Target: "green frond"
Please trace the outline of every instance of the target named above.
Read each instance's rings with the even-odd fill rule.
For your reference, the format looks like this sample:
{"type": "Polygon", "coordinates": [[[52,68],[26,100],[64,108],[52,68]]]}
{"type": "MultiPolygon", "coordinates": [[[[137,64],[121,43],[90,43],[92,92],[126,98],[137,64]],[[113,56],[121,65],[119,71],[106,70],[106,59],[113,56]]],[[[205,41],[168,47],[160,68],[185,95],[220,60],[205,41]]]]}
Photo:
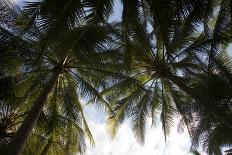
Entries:
{"type": "Polygon", "coordinates": [[[92,101],[95,103],[97,103],[97,105],[103,108],[107,111],[111,111],[111,109],[108,103],[100,94],[92,85],[91,87],[91,84],[85,81],[82,77],[75,73],[73,73],[75,77],[75,78],[78,82],[78,86],[77,87],[78,91],[80,94],[80,96],[86,99],[93,99],[92,101]]]}
{"type": "Polygon", "coordinates": [[[114,1],[110,0],[97,0],[91,1],[93,0],[87,0],[86,2],[85,0],[86,9],[88,10],[87,13],[87,18],[89,21],[90,22],[102,23],[107,22],[107,21],[112,13],[113,11],[113,9],[114,1]]]}
{"type": "Polygon", "coordinates": [[[136,105],[137,106],[133,107],[131,116],[132,118],[131,124],[136,138],[143,144],[145,140],[146,122],[147,121],[146,119],[149,115],[149,108],[150,110],[149,103],[151,102],[152,98],[151,92],[149,91],[148,90],[141,99],[136,105]]]}

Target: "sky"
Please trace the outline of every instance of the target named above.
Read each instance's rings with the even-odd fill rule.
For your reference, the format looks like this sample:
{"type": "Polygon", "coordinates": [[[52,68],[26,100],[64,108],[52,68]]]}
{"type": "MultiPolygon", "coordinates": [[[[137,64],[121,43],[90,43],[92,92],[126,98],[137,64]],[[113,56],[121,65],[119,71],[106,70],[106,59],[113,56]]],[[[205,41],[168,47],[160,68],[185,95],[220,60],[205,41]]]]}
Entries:
{"type": "Polygon", "coordinates": [[[170,134],[167,139],[167,144],[165,144],[161,123],[157,123],[155,127],[151,128],[149,125],[148,129],[147,127],[145,145],[140,145],[136,140],[130,127],[129,120],[125,121],[121,126],[115,138],[112,140],[107,132],[105,122],[106,118],[103,111],[97,110],[93,107],[87,107],[85,113],[88,122],[92,133],[95,140],[95,146],[93,147],[88,144],[87,149],[86,155],[193,155],[189,153],[190,143],[190,139],[186,130],[182,133],[178,133],[175,124],[173,127],[170,134]]]}

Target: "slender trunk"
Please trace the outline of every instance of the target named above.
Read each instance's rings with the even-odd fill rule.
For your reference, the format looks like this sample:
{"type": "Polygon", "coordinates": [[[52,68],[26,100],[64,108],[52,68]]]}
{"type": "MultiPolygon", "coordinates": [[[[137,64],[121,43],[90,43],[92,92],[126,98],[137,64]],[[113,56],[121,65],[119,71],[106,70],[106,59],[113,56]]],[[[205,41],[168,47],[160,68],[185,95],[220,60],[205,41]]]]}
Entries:
{"type": "Polygon", "coordinates": [[[41,154],[39,155],[47,155],[50,147],[52,143],[52,141],[49,141],[48,143],[44,148],[41,154]]]}
{"type": "Polygon", "coordinates": [[[34,126],[35,126],[40,114],[47,99],[48,95],[52,90],[55,85],[59,75],[58,71],[57,73],[54,73],[53,75],[46,85],[43,91],[38,97],[33,104],[32,108],[31,109],[18,130],[15,136],[9,144],[6,149],[6,155],[20,155],[25,145],[33,130],[34,126]]]}
{"type": "MultiPolygon", "coordinates": [[[[182,90],[186,93],[193,97],[194,99],[204,102],[206,102],[200,98],[199,97],[193,90],[186,85],[180,77],[172,75],[171,76],[170,74],[168,78],[182,90]]],[[[226,126],[230,129],[232,130],[232,127],[231,118],[224,118],[220,116],[220,115],[215,109],[212,105],[213,104],[207,104],[207,106],[212,114],[215,118],[226,126]]]]}

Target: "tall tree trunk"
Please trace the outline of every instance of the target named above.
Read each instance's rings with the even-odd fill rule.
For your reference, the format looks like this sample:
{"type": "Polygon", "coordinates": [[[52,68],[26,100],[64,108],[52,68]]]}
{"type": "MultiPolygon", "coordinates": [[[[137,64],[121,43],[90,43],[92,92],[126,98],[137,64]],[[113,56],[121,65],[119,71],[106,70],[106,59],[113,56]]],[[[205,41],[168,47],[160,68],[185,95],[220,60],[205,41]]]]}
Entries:
{"type": "Polygon", "coordinates": [[[40,155],[47,155],[50,147],[52,143],[53,142],[49,140],[47,145],[43,148],[43,150],[40,155]]]}
{"type": "Polygon", "coordinates": [[[6,149],[6,155],[20,155],[25,145],[33,130],[34,126],[35,126],[41,112],[49,94],[51,92],[57,81],[59,74],[58,72],[55,72],[46,85],[43,91],[38,97],[33,104],[33,105],[30,111],[24,120],[22,124],[18,130],[15,136],[9,144],[6,149]]]}

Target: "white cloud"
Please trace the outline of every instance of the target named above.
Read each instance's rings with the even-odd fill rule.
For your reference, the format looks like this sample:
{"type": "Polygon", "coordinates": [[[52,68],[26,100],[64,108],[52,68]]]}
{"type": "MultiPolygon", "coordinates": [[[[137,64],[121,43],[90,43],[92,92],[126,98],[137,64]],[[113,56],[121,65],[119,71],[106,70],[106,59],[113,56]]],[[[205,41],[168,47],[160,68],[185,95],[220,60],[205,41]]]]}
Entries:
{"type": "Polygon", "coordinates": [[[93,135],[95,140],[95,147],[88,146],[86,155],[190,155],[189,151],[190,145],[190,140],[188,135],[185,131],[183,134],[178,134],[174,128],[171,132],[165,145],[161,124],[160,123],[155,127],[147,129],[146,136],[145,144],[142,146],[138,143],[133,135],[128,122],[125,122],[120,128],[114,140],[111,140],[110,136],[107,133],[103,119],[104,115],[100,114],[95,112],[95,110],[91,109],[86,112],[88,121],[93,135]],[[100,122],[99,120],[100,117],[100,122]]]}

